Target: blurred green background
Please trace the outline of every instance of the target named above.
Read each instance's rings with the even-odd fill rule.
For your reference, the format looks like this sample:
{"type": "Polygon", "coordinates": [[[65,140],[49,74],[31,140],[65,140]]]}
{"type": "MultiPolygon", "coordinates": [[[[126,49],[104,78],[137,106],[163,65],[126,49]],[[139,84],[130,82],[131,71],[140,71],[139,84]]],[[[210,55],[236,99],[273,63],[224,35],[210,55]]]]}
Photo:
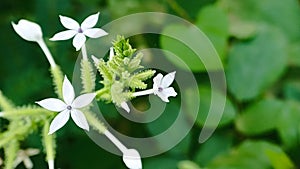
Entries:
{"type": "MultiPolygon", "coordinates": [[[[197,143],[198,137],[210,104],[210,87],[206,70],[196,66],[190,65],[197,78],[201,100],[198,118],[193,128],[187,137],[177,146],[171,150],[159,156],[143,159],[143,169],[198,169],[202,168],[215,169],[285,169],[300,168],[300,2],[296,0],[198,0],[191,1],[179,0],[29,0],[25,1],[17,0],[0,0],[0,32],[1,53],[0,62],[0,88],[4,94],[18,105],[28,104],[45,97],[54,96],[48,64],[42,52],[35,43],[29,43],[22,40],[12,29],[11,21],[17,22],[22,17],[39,23],[43,29],[44,36],[47,40],[56,32],[64,29],[57,18],[59,14],[70,16],[80,22],[88,15],[100,11],[100,19],[97,26],[103,25],[115,19],[132,13],[154,11],[167,13],[179,16],[195,24],[211,39],[221,58],[225,69],[228,91],[226,106],[222,121],[217,130],[209,140],[202,144],[197,143]]],[[[57,137],[57,150],[56,167],[63,169],[94,169],[99,168],[108,169],[125,168],[120,157],[105,151],[92,142],[83,131],[78,129],[73,123],[68,123],[66,127],[60,130],[57,137]]],[[[184,45],[179,45],[173,41],[157,35],[146,35],[130,38],[135,48],[144,47],[158,47],[173,52],[183,59],[189,61],[192,54],[184,45]]],[[[128,124],[126,120],[115,111],[113,105],[105,105],[105,109],[112,113],[104,115],[114,128],[126,134],[139,137],[152,135],[160,131],[158,127],[151,125],[128,124]]],[[[46,41],[57,62],[68,76],[72,75],[75,62],[78,54],[71,45],[71,41],[54,42],[46,41]]],[[[39,133],[34,133],[23,143],[22,147],[42,147],[39,133]]],[[[32,158],[35,164],[34,168],[46,168],[45,155],[41,154],[32,158]]],[[[168,124],[163,117],[156,122],[157,126],[168,124]]],[[[180,97],[171,100],[171,106],[177,106],[180,97]]],[[[169,119],[174,119],[177,113],[168,112],[169,119]]],[[[18,168],[24,168],[21,164],[18,168]]]]}

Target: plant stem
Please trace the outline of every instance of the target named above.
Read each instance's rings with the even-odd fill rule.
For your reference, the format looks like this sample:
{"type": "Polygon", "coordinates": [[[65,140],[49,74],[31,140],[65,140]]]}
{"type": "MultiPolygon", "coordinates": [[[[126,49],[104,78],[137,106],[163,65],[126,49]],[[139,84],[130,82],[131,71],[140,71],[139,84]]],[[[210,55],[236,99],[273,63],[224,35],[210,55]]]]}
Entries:
{"type": "Polygon", "coordinates": [[[115,147],[116,146],[124,155],[125,153],[127,150],[127,149],[114,135],[107,130],[104,132],[104,134],[113,144],[114,142],[115,147]]]}
{"type": "Polygon", "coordinates": [[[52,115],[53,113],[42,108],[26,108],[22,109],[22,108],[20,109],[16,109],[3,112],[0,112],[0,117],[9,118],[13,117],[20,118],[20,116],[25,116],[42,115],[52,115]]]}
{"type": "Polygon", "coordinates": [[[167,2],[173,10],[177,13],[178,13],[179,16],[189,21],[193,21],[192,20],[186,11],[174,0],[167,0],[167,2]]]}
{"type": "Polygon", "coordinates": [[[45,55],[47,59],[50,64],[51,67],[55,67],[56,65],[56,64],[50,52],[43,39],[42,39],[38,41],[37,42],[41,48],[45,55]]]}
{"type": "Polygon", "coordinates": [[[48,134],[49,130],[49,128],[50,124],[48,120],[46,120],[44,125],[43,132],[44,146],[46,151],[47,157],[46,156],[48,163],[49,169],[54,169],[54,165],[55,151],[55,146],[54,135],[50,135],[48,134]]]}
{"type": "Polygon", "coordinates": [[[85,111],[85,115],[87,119],[87,120],[91,126],[93,126],[95,130],[96,130],[101,134],[103,134],[107,129],[101,121],[96,117],[94,116],[96,115],[91,114],[93,113],[89,111],[85,111]]]}
{"type": "Polygon", "coordinates": [[[84,60],[88,60],[87,52],[85,44],[84,43],[81,49],[83,57],[84,60]]]}
{"type": "Polygon", "coordinates": [[[150,89],[146,90],[133,93],[132,96],[134,97],[146,95],[153,94],[154,92],[154,90],[153,89],[150,89]]]}

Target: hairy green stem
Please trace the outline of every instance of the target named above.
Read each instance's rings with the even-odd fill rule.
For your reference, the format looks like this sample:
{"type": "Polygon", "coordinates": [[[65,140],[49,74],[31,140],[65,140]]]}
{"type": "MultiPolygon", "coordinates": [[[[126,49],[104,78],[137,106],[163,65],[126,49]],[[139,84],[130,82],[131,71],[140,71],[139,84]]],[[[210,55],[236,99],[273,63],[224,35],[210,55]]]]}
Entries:
{"type": "Polygon", "coordinates": [[[14,105],[13,104],[9,99],[5,97],[1,91],[0,92],[0,106],[4,111],[8,110],[13,109],[14,105]]]}
{"type": "Polygon", "coordinates": [[[21,109],[16,109],[10,110],[3,112],[2,111],[0,116],[6,118],[19,118],[23,116],[37,116],[46,115],[50,116],[48,115],[53,115],[53,113],[52,112],[42,108],[19,108],[21,109]]]}
{"type": "Polygon", "coordinates": [[[48,120],[46,120],[44,125],[43,132],[43,140],[44,146],[46,153],[46,160],[48,161],[49,169],[55,168],[54,167],[55,151],[55,136],[53,134],[51,135],[48,134],[49,130],[50,124],[48,120]]]}
{"type": "Polygon", "coordinates": [[[89,111],[85,111],[85,115],[87,119],[87,120],[91,126],[101,134],[103,134],[107,129],[104,125],[93,113],[89,111]]]}
{"type": "Polygon", "coordinates": [[[96,76],[93,70],[92,64],[86,59],[82,59],[81,62],[81,76],[83,88],[82,93],[89,93],[93,92],[95,88],[95,84],[96,76]]]}
{"type": "Polygon", "coordinates": [[[23,134],[28,132],[30,126],[28,124],[27,126],[21,127],[18,128],[14,130],[9,130],[11,131],[5,133],[5,135],[4,133],[0,139],[0,148],[1,148],[6,145],[13,140],[17,138],[18,135],[23,135],[23,134]]]}
{"type": "Polygon", "coordinates": [[[63,73],[60,68],[59,66],[54,66],[56,67],[51,67],[50,71],[52,75],[53,83],[53,84],[55,88],[55,92],[58,96],[58,97],[62,99],[63,98],[62,94],[63,78],[63,73]]]}
{"type": "Polygon", "coordinates": [[[5,153],[5,158],[4,169],[13,169],[14,167],[14,163],[17,156],[17,155],[19,148],[19,143],[15,140],[11,140],[13,141],[10,141],[4,149],[5,153]]]}

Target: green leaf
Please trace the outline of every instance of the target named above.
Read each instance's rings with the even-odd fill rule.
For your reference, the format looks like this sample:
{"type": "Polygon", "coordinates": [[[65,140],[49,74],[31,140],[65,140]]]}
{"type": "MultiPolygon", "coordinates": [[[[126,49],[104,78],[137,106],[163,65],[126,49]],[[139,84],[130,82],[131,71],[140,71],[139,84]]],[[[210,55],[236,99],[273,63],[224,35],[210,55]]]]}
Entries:
{"type": "Polygon", "coordinates": [[[295,168],[294,165],[287,155],[280,150],[278,151],[273,150],[269,149],[268,148],[265,152],[267,155],[271,163],[274,168],[275,169],[290,169],[295,168]]]}
{"type": "Polygon", "coordinates": [[[280,0],[265,0],[261,1],[257,0],[246,0],[242,1],[238,0],[221,0],[219,3],[222,8],[228,11],[229,17],[232,18],[250,22],[263,22],[277,27],[281,29],[281,30],[287,37],[293,41],[300,38],[300,21],[299,19],[300,15],[300,11],[299,2],[296,0],[288,0],[284,1],[280,0]]]}
{"type": "Polygon", "coordinates": [[[236,120],[236,128],[241,132],[247,135],[255,135],[263,133],[271,130],[276,129],[277,123],[277,118],[281,113],[282,115],[284,109],[284,105],[282,101],[271,99],[267,99],[269,100],[263,100],[251,106],[242,113],[241,114],[236,120]]]}
{"type": "Polygon", "coordinates": [[[279,31],[274,28],[266,26],[262,26],[259,32],[256,37],[252,40],[248,41],[239,42],[235,44],[229,54],[228,64],[227,69],[227,73],[228,87],[231,93],[239,100],[247,100],[252,99],[256,97],[262,93],[266,89],[274,83],[281,75],[286,67],[287,63],[287,58],[286,43],[285,39],[279,31]]]}
{"type": "Polygon", "coordinates": [[[214,47],[209,40],[206,35],[199,31],[199,29],[193,25],[175,24],[170,24],[164,29],[160,38],[160,43],[162,47],[166,51],[164,52],[168,60],[174,64],[179,68],[186,70],[188,70],[186,66],[190,69],[195,72],[205,71],[206,70],[210,71],[219,70],[223,69],[219,63],[220,59],[214,47]],[[175,56],[181,59],[174,59],[175,56]],[[184,65],[182,61],[185,63],[184,65]]]}
{"type": "MultiPolygon", "coordinates": [[[[223,104],[217,102],[213,103],[211,103],[211,89],[210,89],[207,87],[203,88],[201,88],[199,89],[200,99],[200,103],[198,115],[196,121],[197,125],[202,126],[203,126],[206,120],[209,111],[211,106],[219,106],[223,104]]],[[[232,122],[234,119],[236,115],[236,112],[234,107],[229,98],[227,98],[226,101],[225,106],[222,117],[219,123],[219,127],[223,126],[232,122]]],[[[217,99],[219,98],[226,97],[222,92],[218,91],[216,91],[216,96],[215,94],[216,99],[214,100],[218,101],[223,99],[217,99]]],[[[194,99],[192,98],[186,98],[189,99],[194,99]]]]}
{"type": "MultiPolygon", "coordinates": [[[[274,166],[274,165],[273,161],[269,159],[270,157],[270,152],[276,152],[277,155],[280,154],[279,156],[284,157],[284,159],[289,159],[288,157],[281,148],[276,145],[263,141],[251,141],[247,140],[249,141],[244,141],[240,146],[228,153],[221,155],[210,163],[207,168],[218,169],[226,169],[230,168],[239,169],[246,169],[244,168],[251,169],[268,169],[272,167],[270,166],[274,166]]],[[[283,169],[289,166],[291,166],[290,163],[284,163],[286,164],[283,169]]]]}
{"type": "Polygon", "coordinates": [[[300,41],[298,41],[298,42],[290,44],[289,49],[289,64],[292,66],[298,66],[299,68],[300,64],[300,41]]]}
{"type": "Polygon", "coordinates": [[[219,8],[214,5],[210,5],[212,6],[207,6],[202,9],[198,15],[197,20],[195,24],[205,33],[212,42],[221,58],[224,58],[225,55],[227,50],[227,40],[229,32],[229,26],[226,14],[219,8]]]}
{"type": "Polygon", "coordinates": [[[149,158],[144,161],[143,168],[148,169],[173,169],[177,168],[177,165],[178,161],[172,158],[168,157],[164,157],[158,156],[160,157],[155,157],[149,158]]]}
{"type": "Polygon", "coordinates": [[[191,161],[186,160],[184,161],[180,161],[178,164],[178,169],[201,169],[197,164],[191,161]]]}
{"type": "Polygon", "coordinates": [[[300,144],[300,107],[298,102],[294,102],[290,101],[285,103],[285,109],[278,117],[277,129],[280,137],[285,146],[289,148],[293,148],[295,146],[299,146],[300,144]]]}
{"type": "Polygon", "coordinates": [[[201,146],[195,155],[194,161],[201,165],[205,166],[209,163],[215,158],[219,155],[220,155],[229,151],[233,143],[231,135],[226,134],[214,133],[205,143],[201,144],[201,146]]]}
{"type": "Polygon", "coordinates": [[[298,80],[289,80],[291,81],[286,81],[283,88],[283,92],[284,98],[288,99],[289,100],[296,100],[300,101],[300,81],[298,80]]]}

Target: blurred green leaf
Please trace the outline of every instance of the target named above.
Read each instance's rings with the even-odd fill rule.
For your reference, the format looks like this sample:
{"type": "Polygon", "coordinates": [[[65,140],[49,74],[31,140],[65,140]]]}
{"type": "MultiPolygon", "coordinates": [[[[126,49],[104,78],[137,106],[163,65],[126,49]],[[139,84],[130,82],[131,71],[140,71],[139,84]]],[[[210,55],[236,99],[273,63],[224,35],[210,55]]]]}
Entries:
{"type": "Polygon", "coordinates": [[[279,31],[274,28],[266,26],[262,26],[260,31],[254,39],[249,41],[245,41],[234,44],[229,54],[229,58],[228,62],[227,73],[228,87],[231,93],[239,100],[248,100],[254,98],[260,94],[280,77],[286,67],[287,57],[286,47],[286,43],[285,39],[279,31]]]}
{"type": "Polygon", "coordinates": [[[149,158],[144,160],[143,168],[148,169],[173,169],[177,168],[177,166],[178,160],[172,158],[161,156],[157,156],[159,157],[155,157],[149,158]]]}
{"type": "Polygon", "coordinates": [[[266,99],[268,100],[262,100],[246,109],[241,115],[237,117],[236,122],[236,126],[239,131],[247,135],[255,135],[263,133],[269,131],[273,129],[276,129],[278,117],[282,114],[284,106],[283,102],[282,102],[278,100],[270,99],[266,99]]]}
{"type": "Polygon", "coordinates": [[[300,106],[298,102],[294,102],[290,101],[292,102],[286,102],[285,104],[285,108],[283,113],[279,114],[278,119],[277,129],[279,133],[279,135],[285,146],[291,148],[295,146],[299,146],[300,144],[300,106]]]}
{"type": "Polygon", "coordinates": [[[219,8],[214,5],[210,5],[212,6],[207,6],[202,9],[198,15],[197,20],[195,24],[205,33],[212,42],[218,53],[222,59],[224,58],[227,51],[227,41],[229,30],[229,25],[226,14],[219,8]]]}
{"type": "Polygon", "coordinates": [[[267,149],[265,152],[267,155],[271,163],[274,168],[275,169],[290,169],[295,168],[294,165],[287,155],[281,150],[277,151],[275,150],[267,149]]]}
{"type": "Polygon", "coordinates": [[[298,66],[299,68],[300,64],[300,42],[298,42],[290,44],[288,51],[289,51],[289,64],[292,66],[298,66]]]}
{"type": "Polygon", "coordinates": [[[213,133],[215,134],[204,143],[201,146],[195,155],[194,161],[203,166],[205,166],[209,163],[215,158],[220,155],[225,153],[230,150],[231,147],[233,143],[233,141],[231,137],[231,135],[227,135],[218,133],[213,133]]]}
{"type": "MultiPolygon", "coordinates": [[[[209,168],[214,169],[226,169],[230,168],[239,169],[246,169],[244,168],[251,169],[268,169],[271,167],[272,163],[269,158],[269,156],[268,152],[276,152],[282,156],[286,157],[288,160],[288,158],[281,148],[273,144],[269,143],[265,141],[249,141],[249,140],[244,142],[238,147],[227,154],[224,154],[220,156],[214,160],[208,166],[209,168]]],[[[285,163],[287,164],[285,168],[292,165],[285,163]]]]}
{"type": "MultiPolygon", "coordinates": [[[[196,121],[197,125],[202,126],[203,126],[209,113],[210,107],[215,106],[219,106],[223,104],[217,102],[211,103],[211,89],[207,87],[202,87],[199,89],[200,99],[200,103],[198,115],[196,121]]],[[[232,122],[236,115],[236,112],[234,107],[229,98],[227,98],[226,101],[222,117],[218,125],[221,127],[232,122]]],[[[219,101],[223,99],[217,99],[220,98],[226,97],[222,92],[218,91],[216,91],[216,96],[215,94],[216,99],[214,100],[219,101]]],[[[186,98],[189,99],[194,99],[192,98],[186,98]]]]}
{"type": "Polygon", "coordinates": [[[275,26],[281,29],[286,36],[293,41],[298,39],[299,41],[300,35],[300,19],[299,21],[300,13],[300,8],[298,0],[288,0],[284,1],[280,0],[246,0],[242,1],[238,0],[220,0],[219,4],[227,11],[231,18],[239,18],[239,20],[249,21],[256,22],[264,22],[275,26]]]}
{"type": "Polygon", "coordinates": [[[186,66],[187,65],[192,71],[196,72],[205,71],[205,70],[210,71],[223,70],[219,63],[220,59],[209,39],[207,38],[205,34],[201,33],[198,28],[192,25],[174,24],[170,24],[164,29],[160,38],[160,43],[163,49],[169,52],[165,52],[167,59],[178,67],[178,68],[187,69],[186,66]],[[184,65],[180,60],[173,58],[178,56],[186,65],[184,65]],[[177,37],[177,39],[170,38],[169,36],[177,37]],[[195,52],[199,53],[199,57],[196,53],[195,52]]]}
{"type": "Polygon", "coordinates": [[[191,161],[186,160],[184,161],[180,161],[178,164],[178,169],[201,169],[197,164],[191,161]]]}
{"type": "Polygon", "coordinates": [[[300,101],[300,81],[298,80],[289,80],[291,81],[286,81],[284,85],[283,90],[284,98],[290,100],[296,100],[300,101]]]}

